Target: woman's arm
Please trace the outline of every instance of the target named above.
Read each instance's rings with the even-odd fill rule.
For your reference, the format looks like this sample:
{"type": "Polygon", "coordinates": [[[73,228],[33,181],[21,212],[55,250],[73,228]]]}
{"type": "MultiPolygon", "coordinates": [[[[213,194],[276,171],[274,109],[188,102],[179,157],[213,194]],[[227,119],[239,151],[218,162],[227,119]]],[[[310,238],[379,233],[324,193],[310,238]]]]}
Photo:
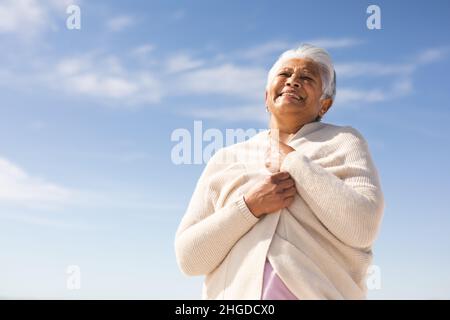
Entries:
{"type": "MultiPolygon", "coordinates": [[[[197,184],[185,214],[176,233],[175,242],[175,249],[177,262],[182,272],[188,275],[198,275],[207,274],[214,270],[223,260],[237,241],[251,229],[251,228],[259,219],[252,214],[242,197],[215,211],[212,198],[213,192],[209,187],[209,180],[213,174],[224,168],[226,160],[223,156],[223,149],[221,149],[210,159],[197,184]]],[[[227,178],[225,175],[223,183],[227,182],[227,178]]]]}
{"type": "Polygon", "coordinates": [[[288,171],[295,181],[297,190],[299,194],[324,225],[340,240],[350,246],[360,248],[369,248],[372,244],[376,237],[382,217],[384,206],[384,201],[377,173],[369,152],[367,144],[362,136],[355,129],[351,128],[350,132],[341,133],[339,149],[329,156],[329,159],[320,159],[313,161],[303,155],[301,150],[293,151],[286,155],[281,166],[281,171],[288,171]],[[321,160],[326,165],[321,165],[321,160]]]}

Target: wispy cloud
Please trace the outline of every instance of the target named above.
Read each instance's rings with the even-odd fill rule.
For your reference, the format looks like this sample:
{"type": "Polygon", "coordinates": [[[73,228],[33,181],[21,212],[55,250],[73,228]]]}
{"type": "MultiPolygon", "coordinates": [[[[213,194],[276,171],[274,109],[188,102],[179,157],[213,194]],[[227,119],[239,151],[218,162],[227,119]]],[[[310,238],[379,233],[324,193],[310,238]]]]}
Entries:
{"type": "Polygon", "coordinates": [[[186,54],[180,53],[170,57],[167,62],[167,66],[169,74],[170,73],[175,73],[193,69],[197,68],[203,65],[204,61],[199,59],[195,59],[188,55],[186,54]]]}
{"type": "Polygon", "coordinates": [[[262,68],[254,68],[241,66],[229,63],[215,67],[200,69],[184,74],[180,78],[180,88],[184,93],[205,95],[214,94],[228,95],[238,98],[257,100],[264,96],[264,88],[266,77],[266,71],[262,68]]]}
{"type": "Polygon", "coordinates": [[[270,41],[265,43],[248,48],[237,53],[243,58],[248,59],[258,59],[266,57],[275,53],[281,53],[289,48],[294,45],[286,41],[273,40],[275,41],[270,41]]]}
{"type": "Polygon", "coordinates": [[[436,48],[430,48],[420,53],[415,59],[416,62],[421,64],[425,64],[429,63],[436,62],[446,57],[450,52],[450,47],[440,47],[436,48]]]}
{"type": "Polygon", "coordinates": [[[354,47],[352,46],[360,45],[364,43],[364,41],[359,39],[353,38],[320,38],[318,39],[313,39],[304,41],[305,43],[309,43],[314,45],[328,49],[341,48],[354,47]]]}
{"type": "MultiPolygon", "coordinates": [[[[233,99],[232,104],[226,101],[222,104],[236,105],[240,102],[244,106],[258,106],[263,104],[264,89],[268,70],[262,67],[261,57],[269,58],[271,62],[284,50],[295,46],[287,41],[277,40],[263,43],[253,47],[223,55],[222,59],[214,59],[211,55],[199,58],[199,53],[194,57],[184,51],[172,52],[166,57],[160,54],[153,54],[155,46],[148,43],[129,49],[127,54],[121,57],[100,51],[69,57],[64,57],[33,66],[28,70],[20,64],[24,72],[18,72],[7,65],[0,72],[0,83],[17,86],[22,82],[22,87],[44,86],[82,98],[94,98],[108,106],[127,108],[158,104],[168,96],[208,97],[214,95],[233,99]],[[165,88],[169,78],[176,88],[165,88]],[[179,73],[175,78],[172,73],[179,73]]],[[[438,61],[446,57],[449,51],[447,47],[430,48],[399,63],[370,61],[366,62],[337,62],[338,87],[336,105],[341,106],[353,103],[373,103],[401,97],[413,92],[413,74],[420,66],[438,61]],[[351,79],[358,77],[371,78],[390,77],[381,86],[377,84],[370,88],[362,87],[351,79]]],[[[362,44],[361,40],[349,37],[335,38],[321,38],[304,41],[329,48],[346,48],[362,44]]],[[[210,114],[201,108],[193,112],[209,117],[228,118],[219,112],[210,114]]],[[[121,16],[118,25],[130,23],[130,16],[121,16]]]]}
{"type": "Polygon", "coordinates": [[[121,31],[130,26],[134,24],[134,18],[128,15],[123,15],[115,17],[109,19],[106,23],[107,29],[114,32],[118,32],[121,31]]]}
{"type": "Polygon", "coordinates": [[[58,19],[58,15],[63,18],[65,17],[65,9],[71,4],[80,4],[79,0],[24,0],[5,0],[0,3],[0,33],[18,35],[22,38],[30,40],[45,30],[55,30],[59,29],[56,21],[62,19],[58,19]]]}
{"type": "Polygon", "coordinates": [[[223,121],[235,122],[248,121],[263,123],[267,123],[269,119],[263,104],[253,104],[249,105],[222,107],[211,107],[207,108],[203,107],[189,108],[187,109],[185,108],[177,112],[180,114],[191,116],[191,117],[201,119],[219,119],[223,121]]]}
{"type": "Polygon", "coordinates": [[[107,190],[88,189],[78,190],[71,204],[74,207],[80,208],[101,209],[107,209],[107,213],[113,210],[118,211],[122,214],[125,215],[132,212],[147,212],[151,215],[155,210],[162,211],[171,211],[183,209],[183,205],[177,203],[165,202],[160,199],[151,199],[148,193],[137,190],[125,190],[121,188],[114,190],[112,187],[107,190]]]}
{"type": "Polygon", "coordinates": [[[370,89],[370,90],[354,88],[343,88],[339,90],[339,94],[336,96],[336,100],[334,106],[338,105],[339,106],[345,106],[349,104],[355,103],[364,104],[376,102],[380,102],[386,100],[388,96],[386,93],[379,89],[370,89]]]}
{"type": "Polygon", "coordinates": [[[76,155],[78,157],[82,157],[86,159],[94,159],[98,160],[112,162],[110,161],[121,163],[133,163],[137,161],[150,161],[153,159],[152,155],[146,152],[134,151],[120,152],[120,153],[96,151],[97,152],[77,152],[76,155]]]}
{"type": "Polygon", "coordinates": [[[263,43],[237,52],[236,56],[246,59],[257,59],[257,60],[280,55],[284,51],[298,47],[302,43],[307,43],[323,47],[327,49],[338,48],[343,48],[355,46],[363,43],[363,41],[355,38],[338,38],[334,39],[330,38],[319,38],[315,39],[306,39],[303,41],[298,42],[278,40],[274,40],[263,43]]]}
{"type": "Polygon", "coordinates": [[[155,49],[155,46],[151,44],[144,44],[137,47],[133,48],[130,52],[132,56],[140,57],[141,58],[145,57],[155,49]]]}
{"type": "Polygon", "coordinates": [[[341,106],[357,103],[371,103],[395,99],[413,93],[413,82],[414,72],[419,68],[425,65],[436,62],[446,57],[449,53],[448,47],[441,47],[439,48],[429,48],[418,54],[409,58],[406,63],[396,64],[389,63],[367,62],[337,63],[335,67],[338,79],[342,78],[344,79],[358,77],[370,78],[375,77],[385,77],[389,76],[388,86],[382,88],[366,89],[350,87],[347,85],[337,90],[336,101],[336,105],[341,106]]]}
{"type": "Polygon", "coordinates": [[[47,227],[60,229],[81,230],[87,230],[92,229],[92,226],[78,222],[68,221],[61,218],[52,218],[42,214],[33,214],[17,212],[11,213],[4,213],[4,212],[0,214],[0,219],[7,220],[30,225],[37,226],[47,227]]]}
{"type": "Polygon", "coordinates": [[[55,72],[48,75],[48,82],[55,86],[62,86],[66,92],[74,94],[79,94],[101,98],[124,103],[123,106],[132,106],[137,104],[154,103],[159,102],[162,96],[162,91],[159,79],[147,71],[131,71],[126,69],[118,58],[114,56],[100,56],[93,54],[80,57],[65,58],[56,63],[55,72]]]}
{"type": "MultiPolygon", "coordinates": [[[[130,217],[151,219],[159,216],[161,212],[167,213],[183,211],[184,207],[179,204],[164,202],[159,199],[149,199],[148,194],[141,191],[93,189],[84,188],[78,189],[68,188],[59,184],[53,183],[35,175],[31,175],[22,168],[4,157],[0,157],[0,219],[40,226],[69,229],[86,229],[90,227],[85,221],[91,217],[82,214],[85,212],[89,214],[94,210],[98,213],[106,213],[125,214],[130,217]]],[[[150,154],[142,153],[130,153],[122,155],[102,154],[92,155],[110,161],[113,157],[117,161],[127,163],[150,158],[150,154]]]]}
{"type": "MultiPolygon", "coordinates": [[[[413,90],[413,75],[417,69],[426,64],[436,62],[446,57],[449,51],[445,46],[440,48],[431,48],[411,57],[407,62],[399,64],[375,62],[366,62],[336,63],[336,71],[339,79],[347,79],[346,83],[342,86],[338,80],[338,88],[334,107],[359,106],[381,102],[399,98],[411,94],[413,90]],[[350,80],[357,77],[372,78],[376,77],[380,78],[389,77],[385,86],[375,86],[371,88],[361,87],[350,80]]],[[[211,118],[226,121],[238,121],[235,114],[239,114],[239,119],[252,120],[263,122],[267,121],[263,106],[262,99],[267,70],[245,67],[235,64],[224,64],[218,67],[201,69],[197,71],[188,73],[182,80],[185,84],[184,91],[193,94],[219,94],[237,97],[243,99],[242,107],[199,107],[180,110],[180,113],[198,118],[211,118]],[[250,105],[243,101],[253,101],[250,105]]],[[[274,42],[265,44],[246,52],[246,57],[250,57],[269,53],[273,50],[282,50],[287,44],[283,42],[274,42]]],[[[349,46],[361,43],[354,39],[341,39],[334,42],[330,40],[320,40],[315,43],[322,42],[331,46],[349,46]]]]}
{"type": "Polygon", "coordinates": [[[46,22],[46,11],[41,7],[37,1],[29,0],[7,0],[0,3],[0,33],[9,33],[24,32],[24,30],[28,30],[32,32],[37,29],[41,29],[46,22]]]}
{"type": "MultiPolygon", "coordinates": [[[[356,106],[360,107],[368,104],[385,101],[400,97],[409,94],[412,90],[412,83],[407,79],[400,79],[392,84],[389,88],[383,88],[367,89],[352,87],[344,87],[340,89],[333,106],[343,107],[356,106]]],[[[261,99],[261,102],[249,105],[218,107],[214,106],[208,107],[200,107],[184,108],[177,111],[178,114],[187,115],[194,118],[203,119],[212,119],[229,122],[251,121],[267,124],[268,118],[264,104],[261,99]]]]}
{"type": "Polygon", "coordinates": [[[57,59],[37,59],[39,63],[14,57],[9,64],[3,63],[0,73],[0,85],[9,87],[20,88],[24,90],[42,89],[58,91],[81,99],[90,99],[115,108],[134,108],[160,102],[164,94],[163,82],[164,78],[162,73],[156,71],[159,65],[147,67],[145,61],[141,62],[128,55],[129,60],[114,55],[97,52],[90,52],[77,55],[64,57],[57,59]],[[136,67],[130,68],[130,62],[135,63],[136,67]]]}
{"type": "Polygon", "coordinates": [[[340,63],[336,63],[335,67],[338,78],[347,78],[363,76],[365,77],[382,76],[388,76],[392,75],[401,76],[411,76],[416,69],[427,64],[436,62],[445,58],[450,52],[448,48],[444,47],[437,48],[431,48],[427,49],[415,56],[409,57],[405,63],[398,64],[375,62],[362,62],[340,63]]]}
{"type": "Polygon", "coordinates": [[[375,88],[371,89],[359,88],[351,86],[346,86],[338,89],[334,106],[343,107],[348,107],[354,105],[362,106],[367,104],[391,100],[410,94],[413,90],[412,82],[410,78],[399,78],[385,87],[381,88],[375,88]]]}
{"type": "Polygon", "coordinates": [[[380,76],[399,75],[407,75],[414,71],[415,66],[410,64],[405,64],[395,65],[371,62],[354,62],[350,63],[336,63],[335,68],[338,78],[347,78],[363,76],[366,77],[380,76]]]}
{"type": "Polygon", "coordinates": [[[48,182],[45,180],[35,176],[31,176],[19,166],[13,163],[6,158],[0,157],[0,203],[12,203],[21,204],[26,206],[55,205],[60,205],[66,203],[71,197],[72,193],[69,189],[54,183],[48,182]]]}

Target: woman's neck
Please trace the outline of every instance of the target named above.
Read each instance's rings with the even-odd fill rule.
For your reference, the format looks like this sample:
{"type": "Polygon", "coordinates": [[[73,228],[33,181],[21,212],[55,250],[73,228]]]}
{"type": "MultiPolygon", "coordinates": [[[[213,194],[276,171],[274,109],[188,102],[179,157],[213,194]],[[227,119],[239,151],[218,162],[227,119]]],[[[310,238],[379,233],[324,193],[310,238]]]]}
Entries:
{"type": "Polygon", "coordinates": [[[272,116],[270,121],[269,126],[271,130],[278,130],[279,140],[284,143],[288,143],[291,138],[303,127],[304,123],[280,123],[278,120],[277,122],[273,116],[272,116]]]}

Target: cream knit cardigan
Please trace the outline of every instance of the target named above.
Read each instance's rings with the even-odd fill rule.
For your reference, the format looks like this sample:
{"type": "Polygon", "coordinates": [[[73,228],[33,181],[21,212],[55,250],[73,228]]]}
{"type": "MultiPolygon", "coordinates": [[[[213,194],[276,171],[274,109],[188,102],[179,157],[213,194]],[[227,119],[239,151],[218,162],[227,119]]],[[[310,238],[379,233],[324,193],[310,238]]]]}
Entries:
{"type": "Polygon", "coordinates": [[[288,154],[281,165],[281,171],[287,171],[295,181],[297,192],[294,202],[288,207],[266,215],[258,219],[250,212],[243,199],[245,192],[265,175],[263,154],[268,141],[268,129],[245,141],[223,148],[216,152],[207,164],[197,184],[191,200],[175,235],[175,250],[178,265],[185,275],[206,275],[203,285],[202,299],[260,299],[263,281],[264,262],[267,257],[277,273],[289,289],[300,299],[364,299],[366,295],[366,271],[372,260],[372,246],[377,235],[383,215],[384,200],[377,171],[372,160],[366,141],[358,131],[348,126],[338,126],[320,122],[313,122],[304,125],[294,136],[288,144],[297,150],[288,154]]]}

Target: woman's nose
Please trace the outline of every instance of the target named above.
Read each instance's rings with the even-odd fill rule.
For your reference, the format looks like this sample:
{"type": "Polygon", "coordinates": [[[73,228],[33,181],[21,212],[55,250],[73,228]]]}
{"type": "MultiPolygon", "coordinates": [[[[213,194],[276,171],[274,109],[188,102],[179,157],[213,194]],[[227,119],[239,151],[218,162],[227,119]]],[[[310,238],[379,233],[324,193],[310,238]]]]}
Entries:
{"type": "Polygon", "coordinates": [[[294,77],[290,77],[287,81],[286,84],[289,86],[295,86],[293,87],[299,88],[301,85],[300,80],[299,82],[298,78],[294,77]]]}

